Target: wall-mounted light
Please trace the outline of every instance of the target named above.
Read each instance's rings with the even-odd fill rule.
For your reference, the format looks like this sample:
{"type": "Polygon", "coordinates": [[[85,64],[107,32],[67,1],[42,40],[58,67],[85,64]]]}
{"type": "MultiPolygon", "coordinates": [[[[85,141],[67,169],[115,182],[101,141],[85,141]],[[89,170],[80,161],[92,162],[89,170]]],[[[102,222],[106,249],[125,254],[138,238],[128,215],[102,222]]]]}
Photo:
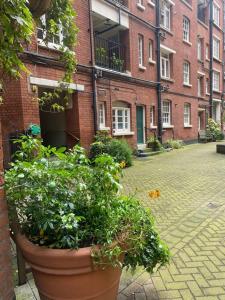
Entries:
{"type": "Polygon", "coordinates": [[[38,93],[38,89],[37,85],[32,85],[32,92],[36,94],[38,93]]]}

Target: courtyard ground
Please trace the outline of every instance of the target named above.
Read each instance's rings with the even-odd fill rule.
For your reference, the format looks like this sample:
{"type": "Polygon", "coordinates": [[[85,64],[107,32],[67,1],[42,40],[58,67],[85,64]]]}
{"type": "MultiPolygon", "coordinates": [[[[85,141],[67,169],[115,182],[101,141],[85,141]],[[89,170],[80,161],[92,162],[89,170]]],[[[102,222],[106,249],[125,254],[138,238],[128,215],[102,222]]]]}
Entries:
{"type": "MultiPolygon", "coordinates": [[[[151,276],[141,269],[134,274],[124,272],[121,281],[118,300],[141,300],[172,299],[225,300],[225,156],[216,153],[216,143],[185,146],[185,148],[146,159],[135,160],[134,166],[124,171],[123,183],[125,193],[134,194],[141,200],[146,207],[150,207],[156,219],[156,225],[163,240],[169,245],[172,255],[171,264],[161,269],[151,276]],[[162,192],[159,199],[149,199],[148,192],[157,188],[162,192]]],[[[31,278],[26,285],[15,289],[18,300],[28,300],[39,299],[33,280],[31,278]]]]}

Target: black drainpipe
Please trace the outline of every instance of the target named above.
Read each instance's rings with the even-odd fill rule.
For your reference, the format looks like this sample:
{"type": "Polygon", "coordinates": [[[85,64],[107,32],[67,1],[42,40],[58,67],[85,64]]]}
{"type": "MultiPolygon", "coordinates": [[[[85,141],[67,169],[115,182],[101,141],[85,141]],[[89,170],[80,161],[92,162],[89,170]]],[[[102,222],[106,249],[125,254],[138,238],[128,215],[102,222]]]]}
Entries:
{"type": "Polygon", "coordinates": [[[161,39],[160,20],[160,0],[156,0],[156,32],[155,30],[156,36],[156,52],[157,60],[156,58],[157,72],[157,89],[158,109],[158,139],[162,144],[162,108],[161,91],[162,93],[161,86],[161,54],[160,49],[161,39]]]}
{"type": "Polygon", "coordinates": [[[93,94],[92,101],[94,117],[94,131],[96,135],[96,133],[98,129],[97,106],[97,87],[96,78],[97,80],[96,73],[95,63],[94,46],[93,25],[92,18],[92,11],[91,0],[88,0],[89,12],[89,25],[90,37],[91,55],[92,75],[91,73],[92,84],[93,94]]]}
{"type": "Polygon", "coordinates": [[[213,0],[210,0],[209,7],[210,13],[209,30],[209,36],[210,54],[210,89],[209,106],[209,117],[212,118],[213,110],[213,0]]]}

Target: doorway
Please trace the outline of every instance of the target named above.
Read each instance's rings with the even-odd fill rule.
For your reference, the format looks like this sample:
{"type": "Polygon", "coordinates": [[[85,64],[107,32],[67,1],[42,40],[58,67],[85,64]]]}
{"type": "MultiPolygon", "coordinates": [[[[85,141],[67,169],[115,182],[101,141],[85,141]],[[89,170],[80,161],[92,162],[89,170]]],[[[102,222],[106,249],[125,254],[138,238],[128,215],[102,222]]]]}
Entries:
{"type": "Polygon", "coordinates": [[[140,144],[144,144],[145,142],[144,124],[144,111],[145,111],[143,106],[137,106],[136,109],[136,118],[137,134],[137,143],[140,144]]]}

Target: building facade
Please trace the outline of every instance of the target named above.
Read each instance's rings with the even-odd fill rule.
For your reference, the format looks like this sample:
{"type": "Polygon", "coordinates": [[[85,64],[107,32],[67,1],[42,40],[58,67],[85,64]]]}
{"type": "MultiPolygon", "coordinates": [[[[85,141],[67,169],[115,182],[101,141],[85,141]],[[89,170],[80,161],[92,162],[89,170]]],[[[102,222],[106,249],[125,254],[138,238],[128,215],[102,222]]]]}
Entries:
{"type": "Polygon", "coordinates": [[[88,149],[97,130],[108,130],[114,137],[126,139],[132,147],[144,147],[148,138],[155,135],[164,142],[169,138],[180,139],[189,142],[197,141],[199,130],[204,130],[208,117],[213,117],[217,122],[221,122],[223,97],[223,41],[224,5],[223,0],[76,0],[73,5],[77,13],[76,23],[79,29],[78,44],[75,50],[78,62],[77,71],[74,75],[74,83],[69,86],[73,91],[69,105],[64,112],[54,113],[38,105],[36,98],[46,92],[54,90],[63,74],[63,68],[59,61],[59,46],[63,41],[63,30],[47,44],[43,43],[44,30],[38,27],[31,44],[24,49],[23,59],[30,73],[24,75],[17,81],[9,79],[6,81],[3,94],[4,104],[0,106],[0,114],[2,123],[3,145],[6,163],[10,158],[10,138],[18,132],[25,130],[31,124],[40,124],[44,143],[56,146],[66,145],[70,147],[79,142],[88,149]]]}

